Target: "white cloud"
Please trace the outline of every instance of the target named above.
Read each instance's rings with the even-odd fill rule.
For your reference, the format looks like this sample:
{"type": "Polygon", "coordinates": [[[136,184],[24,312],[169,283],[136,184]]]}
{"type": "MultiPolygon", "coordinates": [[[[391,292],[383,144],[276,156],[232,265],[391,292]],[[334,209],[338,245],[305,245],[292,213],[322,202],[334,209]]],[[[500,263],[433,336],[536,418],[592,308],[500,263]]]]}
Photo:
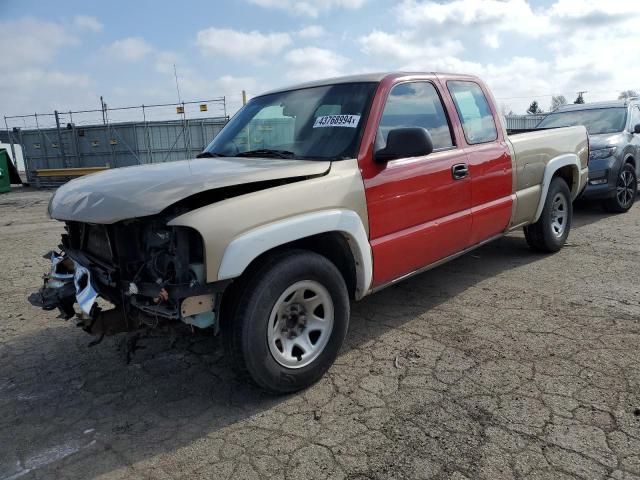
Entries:
{"type": "Polygon", "coordinates": [[[176,97],[172,66],[176,64],[183,98],[190,100],[225,94],[239,104],[243,88],[252,96],[281,83],[365,71],[394,69],[472,73],[485,78],[501,102],[522,113],[534,97],[547,109],[551,94],[562,94],[573,101],[577,90],[588,90],[586,101],[615,98],[620,89],[640,89],[640,68],[634,64],[635,45],[640,45],[640,10],[634,2],[595,0],[551,0],[545,3],[521,0],[398,0],[375,7],[366,0],[244,0],[249,15],[279,18],[275,31],[242,31],[236,22],[227,28],[203,28],[194,39],[198,50],[162,51],[134,32],[97,52],[131,64],[123,68],[91,77],[101,61],[91,43],[82,40],[111,27],[105,19],[74,13],[53,22],[31,18],[0,21],[0,43],[4,62],[12,67],[0,72],[0,108],[8,114],[80,107],[95,104],[95,90],[108,96],[114,105],[171,100],[176,97]],[[342,35],[336,35],[332,18],[339,17],[346,26],[342,35]],[[134,64],[142,58],[155,76],[134,64]],[[75,71],[71,65],[82,65],[83,71],[75,71]],[[214,59],[201,59],[199,52],[214,59]],[[347,25],[361,25],[356,31],[347,25]]]}
{"type": "Polygon", "coordinates": [[[455,0],[445,3],[430,1],[404,0],[396,8],[396,13],[399,21],[404,25],[411,27],[436,27],[451,34],[452,29],[458,29],[470,26],[484,26],[500,31],[515,31],[522,35],[533,36],[540,36],[549,30],[549,22],[547,17],[536,14],[526,0],[455,0]]]}
{"type": "Polygon", "coordinates": [[[78,29],[90,31],[96,33],[103,31],[103,25],[95,17],[86,15],[76,15],[73,19],[73,23],[78,29]]]}
{"type": "Polygon", "coordinates": [[[2,45],[2,60],[4,65],[9,65],[14,69],[25,65],[42,64],[52,63],[60,49],[79,44],[79,39],[70,33],[61,25],[55,23],[42,21],[30,18],[7,22],[0,22],[0,45],[2,45]]]}
{"type": "Polygon", "coordinates": [[[249,2],[262,7],[278,9],[287,11],[296,15],[307,16],[315,18],[321,14],[337,8],[355,10],[361,8],[367,0],[248,0],[249,2]]]}
{"type": "Polygon", "coordinates": [[[127,62],[134,62],[140,60],[152,52],[154,48],[143,39],[139,37],[128,37],[114,42],[105,48],[108,55],[117,60],[127,62]]]}
{"type": "Polygon", "coordinates": [[[263,33],[256,31],[244,32],[226,28],[222,29],[212,27],[197,32],[197,44],[203,54],[211,56],[223,56],[240,59],[245,59],[258,60],[265,56],[278,54],[282,49],[291,43],[291,36],[287,33],[263,33]]]}
{"type": "Polygon", "coordinates": [[[0,45],[2,45],[2,59],[5,67],[0,72],[0,106],[3,115],[12,115],[28,113],[33,111],[50,112],[56,108],[80,107],[82,101],[91,98],[92,81],[88,74],[64,71],[55,65],[62,51],[70,51],[80,44],[79,38],[71,33],[65,24],[37,20],[30,17],[17,20],[0,22],[0,45]]]}
{"type": "Polygon", "coordinates": [[[52,86],[63,88],[75,87],[84,88],[88,87],[90,83],[89,75],[83,74],[77,74],[62,72],[57,70],[49,71],[38,68],[30,68],[20,70],[4,69],[0,74],[0,84],[3,88],[12,89],[19,88],[26,85],[33,85],[34,90],[41,87],[52,86]]]}
{"type": "MultiPolygon", "coordinates": [[[[189,101],[209,99],[213,97],[226,97],[227,113],[232,115],[241,105],[243,89],[251,96],[259,93],[266,88],[263,82],[259,85],[255,78],[248,76],[223,75],[216,78],[212,78],[188,63],[177,52],[169,51],[159,51],[155,57],[155,70],[162,74],[163,84],[172,86],[170,94],[175,93],[174,72],[173,65],[176,65],[181,94],[182,98],[189,101]]],[[[216,110],[215,106],[211,105],[209,111],[198,116],[211,116],[222,115],[222,110],[216,110]]],[[[156,96],[162,95],[159,91],[156,96]]],[[[188,112],[191,117],[193,112],[188,112]]]]}
{"type": "Polygon", "coordinates": [[[573,0],[557,0],[550,5],[533,7],[523,0],[454,0],[446,2],[427,0],[404,0],[393,7],[399,27],[386,31],[374,30],[358,40],[369,61],[388,69],[400,69],[470,73],[482,76],[493,88],[497,97],[506,97],[515,110],[523,112],[535,95],[544,107],[552,95],[560,93],[574,99],[576,90],[591,90],[587,97],[593,101],[616,97],[619,90],[640,87],[640,71],[629,62],[630,45],[640,45],[640,9],[631,2],[608,2],[601,0],[586,0],[578,4],[573,0]],[[503,52],[513,52],[512,45],[522,45],[521,56],[505,56],[503,52]],[[477,58],[490,59],[478,62],[477,58]]]}
{"type": "Polygon", "coordinates": [[[298,81],[303,81],[315,79],[322,77],[332,77],[342,75],[343,69],[349,61],[349,59],[330,50],[316,47],[306,47],[292,50],[285,55],[285,60],[289,67],[288,78],[298,81]]]}
{"type": "Polygon", "coordinates": [[[157,53],[155,57],[155,69],[160,73],[169,74],[173,75],[174,71],[173,66],[179,64],[180,56],[175,52],[166,51],[162,51],[157,53]]]}
{"type": "Polygon", "coordinates": [[[299,30],[296,34],[300,37],[306,39],[318,38],[324,36],[326,32],[325,32],[324,28],[320,25],[309,25],[299,30]]]}
{"type": "Polygon", "coordinates": [[[249,98],[263,92],[266,89],[263,83],[259,84],[255,78],[248,76],[242,76],[224,75],[213,82],[212,90],[218,96],[225,96],[227,107],[227,113],[232,114],[242,106],[242,91],[244,90],[249,98]]]}
{"type": "Polygon", "coordinates": [[[498,35],[494,33],[488,33],[483,36],[483,43],[487,46],[493,49],[496,49],[500,47],[500,41],[498,35]]]}
{"type": "Polygon", "coordinates": [[[5,115],[27,114],[36,111],[40,113],[52,113],[54,109],[73,109],[85,108],[93,103],[96,97],[92,93],[92,81],[88,75],[34,67],[29,67],[20,69],[3,69],[0,73],[0,103],[5,115]]]}
{"type": "Polygon", "coordinates": [[[391,60],[401,64],[408,62],[427,61],[432,58],[455,55],[462,52],[464,48],[460,41],[447,39],[443,40],[432,39],[428,37],[410,32],[389,33],[381,31],[375,31],[359,39],[363,52],[370,55],[377,56],[382,59],[391,60]]]}
{"type": "Polygon", "coordinates": [[[630,20],[634,17],[638,17],[640,12],[637,7],[633,2],[618,1],[612,2],[605,2],[601,0],[582,0],[578,6],[574,0],[559,0],[553,4],[549,10],[549,15],[558,20],[562,20],[584,25],[606,26],[612,23],[617,23],[630,20]]]}

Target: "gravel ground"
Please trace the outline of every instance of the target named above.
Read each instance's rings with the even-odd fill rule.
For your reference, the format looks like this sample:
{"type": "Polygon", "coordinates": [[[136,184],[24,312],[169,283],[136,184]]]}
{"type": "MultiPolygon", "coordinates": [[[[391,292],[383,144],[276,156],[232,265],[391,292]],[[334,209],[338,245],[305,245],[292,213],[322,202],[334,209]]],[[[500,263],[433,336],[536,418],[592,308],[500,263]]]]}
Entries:
{"type": "Polygon", "coordinates": [[[38,286],[47,263],[40,255],[58,244],[61,226],[44,215],[50,192],[19,189],[0,197],[0,296],[4,304],[0,312],[0,478],[184,478],[372,479],[385,478],[498,479],[640,479],[640,303],[639,270],[640,206],[623,216],[610,216],[590,205],[577,210],[568,246],[556,255],[531,254],[520,233],[508,236],[444,266],[371,296],[355,305],[347,342],[335,365],[320,383],[300,394],[274,398],[234,378],[216,337],[180,336],[173,346],[163,337],[145,339],[129,366],[125,363],[121,337],[108,338],[99,346],[87,348],[91,338],[74,326],[28,305],[26,295],[38,286]]]}

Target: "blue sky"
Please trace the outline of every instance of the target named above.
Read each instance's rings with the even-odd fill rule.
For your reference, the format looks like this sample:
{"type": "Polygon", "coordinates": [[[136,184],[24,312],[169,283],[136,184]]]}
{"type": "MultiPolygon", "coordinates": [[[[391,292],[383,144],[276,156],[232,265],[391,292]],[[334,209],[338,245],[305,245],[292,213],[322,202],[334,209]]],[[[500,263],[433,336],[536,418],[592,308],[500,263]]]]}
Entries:
{"type": "MultiPolygon", "coordinates": [[[[449,71],[478,74],[488,81],[504,110],[522,113],[534,98],[547,109],[552,95],[564,95],[572,102],[578,90],[588,90],[587,100],[615,98],[622,89],[640,89],[640,68],[628,60],[636,55],[633,46],[640,44],[639,11],[633,2],[590,0],[553,0],[530,2],[523,0],[463,0],[441,1],[417,0],[339,0],[131,1],[111,0],[107,2],[68,1],[0,0],[0,49],[5,67],[0,75],[0,115],[98,107],[101,94],[111,106],[172,102],[177,99],[172,66],[176,63],[183,100],[198,100],[226,95],[231,113],[239,106],[243,88],[253,95],[272,88],[314,78],[361,72],[400,69],[449,71]]],[[[172,110],[161,112],[171,118],[172,110]]]]}

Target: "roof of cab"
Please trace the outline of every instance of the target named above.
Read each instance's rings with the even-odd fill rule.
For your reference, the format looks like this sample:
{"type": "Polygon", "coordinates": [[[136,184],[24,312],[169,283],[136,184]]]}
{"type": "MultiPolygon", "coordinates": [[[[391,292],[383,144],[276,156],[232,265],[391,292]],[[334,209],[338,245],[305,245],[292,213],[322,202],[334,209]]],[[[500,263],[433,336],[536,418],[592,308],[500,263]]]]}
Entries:
{"type": "Polygon", "coordinates": [[[307,82],[276,89],[260,94],[259,96],[281,92],[313,87],[349,83],[368,83],[378,83],[388,77],[397,77],[417,75],[440,75],[449,77],[472,78],[468,75],[456,75],[447,73],[427,72],[415,72],[394,71],[390,72],[383,72],[371,73],[343,76],[307,82]]]}

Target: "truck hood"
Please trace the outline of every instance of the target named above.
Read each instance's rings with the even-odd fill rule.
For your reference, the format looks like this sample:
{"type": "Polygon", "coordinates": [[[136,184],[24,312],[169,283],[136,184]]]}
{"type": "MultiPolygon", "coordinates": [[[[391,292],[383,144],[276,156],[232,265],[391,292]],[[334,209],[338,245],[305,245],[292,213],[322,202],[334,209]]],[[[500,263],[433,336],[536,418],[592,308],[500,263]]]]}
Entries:
{"type": "Polygon", "coordinates": [[[616,146],[620,143],[623,133],[613,133],[611,134],[605,134],[589,135],[589,144],[590,150],[595,150],[605,148],[611,146],[616,146]]]}
{"type": "Polygon", "coordinates": [[[177,202],[198,193],[236,185],[291,178],[323,175],[331,168],[331,161],[291,160],[287,159],[222,157],[197,159],[112,169],[70,181],[58,189],[52,198],[49,207],[49,217],[60,220],[104,224],[111,224],[121,220],[154,215],[177,202]]]}

